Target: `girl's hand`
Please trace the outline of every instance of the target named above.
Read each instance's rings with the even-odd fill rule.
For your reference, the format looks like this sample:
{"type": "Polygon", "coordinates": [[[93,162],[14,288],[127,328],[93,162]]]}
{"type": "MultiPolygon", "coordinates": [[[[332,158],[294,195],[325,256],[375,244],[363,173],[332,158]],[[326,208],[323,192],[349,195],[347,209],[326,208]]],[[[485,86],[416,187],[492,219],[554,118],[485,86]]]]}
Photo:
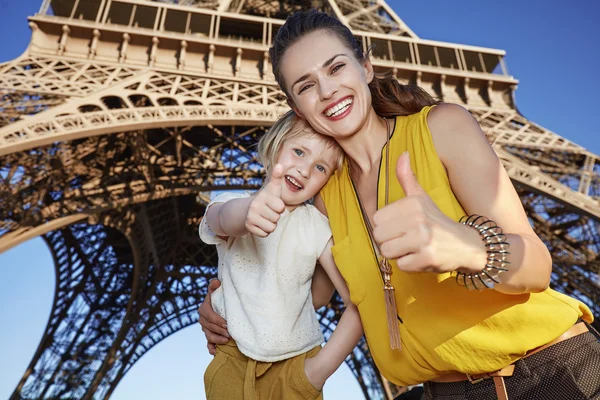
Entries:
{"type": "Polygon", "coordinates": [[[266,237],[275,230],[278,221],[286,206],[281,198],[282,194],[283,177],[283,165],[277,164],[274,168],[268,183],[253,198],[249,206],[245,224],[247,231],[260,237],[266,237]]]}
{"type": "Polygon", "coordinates": [[[304,365],[304,371],[307,378],[309,382],[313,387],[319,391],[322,390],[326,380],[328,377],[319,371],[319,364],[317,360],[318,357],[312,357],[310,358],[305,358],[304,365]]]}
{"type": "Polygon", "coordinates": [[[220,280],[214,279],[209,282],[207,294],[203,302],[198,309],[199,315],[199,322],[206,337],[208,350],[211,355],[216,355],[216,344],[224,344],[228,342],[230,337],[228,333],[226,321],[213,310],[211,303],[211,295],[220,285],[220,280]]]}
{"type": "Polygon", "coordinates": [[[407,152],[399,158],[396,169],[396,176],[405,193],[405,197],[378,210],[373,217],[374,230],[373,235],[384,257],[395,260],[399,269],[408,272],[431,272],[440,273],[453,271],[459,269],[463,272],[477,272],[485,267],[487,256],[486,250],[478,232],[474,229],[454,221],[444,215],[431,198],[420,185],[411,168],[409,156],[407,152]]]}

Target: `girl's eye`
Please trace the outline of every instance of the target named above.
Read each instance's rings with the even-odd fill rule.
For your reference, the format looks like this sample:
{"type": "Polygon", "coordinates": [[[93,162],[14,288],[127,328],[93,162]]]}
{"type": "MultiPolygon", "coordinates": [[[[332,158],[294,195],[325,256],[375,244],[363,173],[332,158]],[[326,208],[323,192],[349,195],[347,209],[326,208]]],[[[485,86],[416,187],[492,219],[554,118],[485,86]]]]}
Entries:
{"type": "Polygon", "coordinates": [[[296,155],[301,156],[303,155],[303,151],[299,149],[294,149],[294,153],[295,151],[296,155]]]}
{"type": "Polygon", "coordinates": [[[332,74],[337,72],[346,65],[343,63],[339,64],[338,64],[333,67],[331,71],[332,74]]]}
{"type": "Polygon", "coordinates": [[[316,168],[321,172],[325,173],[326,171],[325,167],[321,166],[322,165],[317,165],[316,168]]]}

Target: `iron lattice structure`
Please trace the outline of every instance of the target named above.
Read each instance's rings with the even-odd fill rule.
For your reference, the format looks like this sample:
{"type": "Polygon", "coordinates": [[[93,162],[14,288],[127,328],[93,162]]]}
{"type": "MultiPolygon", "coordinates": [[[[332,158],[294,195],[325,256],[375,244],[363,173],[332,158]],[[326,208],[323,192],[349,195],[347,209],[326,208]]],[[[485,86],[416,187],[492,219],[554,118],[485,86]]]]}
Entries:
{"type": "MultiPolygon", "coordinates": [[[[372,60],[377,71],[392,69],[398,80],[419,85],[445,101],[465,105],[479,121],[516,186],[533,226],[552,252],[554,263],[552,286],[587,303],[600,316],[599,244],[599,161],[596,155],[526,119],[515,107],[513,93],[518,83],[505,69],[504,51],[421,39],[381,0],[307,0],[284,2],[253,0],[44,0],[39,13],[29,18],[33,39],[23,56],[0,65],[0,252],[41,234],[54,257],[57,280],[53,308],[40,345],[12,396],[16,399],[66,398],[89,399],[108,398],[122,377],[144,353],[168,336],[197,321],[197,307],[205,295],[207,280],[215,275],[216,250],[199,242],[196,232],[210,190],[258,188],[263,174],[252,147],[268,126],[286,110],[286,103],[272,76],[267,53],[272,37],[287,15],[298,9],[317,8],[335,15],[352,30],[365,49],[372,48],[372,60]]],[[[363,340],[347,362],[368,399],[389,397],[401,390],[382,382],[363,340]]],[[[335,300],[319,314],[326,337],[330,335],[341,312],[342,302],[335,300]]]]}

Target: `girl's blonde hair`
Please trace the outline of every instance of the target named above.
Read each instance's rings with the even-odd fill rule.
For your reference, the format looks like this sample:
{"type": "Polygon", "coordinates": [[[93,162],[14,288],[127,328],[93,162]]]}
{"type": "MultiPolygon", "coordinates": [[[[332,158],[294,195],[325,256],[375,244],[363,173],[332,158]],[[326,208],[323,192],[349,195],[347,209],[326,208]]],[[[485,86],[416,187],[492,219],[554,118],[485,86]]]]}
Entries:
{"type": "Polygon", "coordinates": [[[257,149],[259,158],[265,169],[268,176],[275,164],[285,140],[287,140],[302,136],[314,136],[319,138],[326,144],[326,148],[332,148],[334,152],[335,162],[334,171],[340,169],[342,165],[344,157],[343,151],[334,139],[317,133],[306,121],[298,117],[293,110],[290,110],[275,122],[268,132],[264,134],[258,142],[257,149]]]}

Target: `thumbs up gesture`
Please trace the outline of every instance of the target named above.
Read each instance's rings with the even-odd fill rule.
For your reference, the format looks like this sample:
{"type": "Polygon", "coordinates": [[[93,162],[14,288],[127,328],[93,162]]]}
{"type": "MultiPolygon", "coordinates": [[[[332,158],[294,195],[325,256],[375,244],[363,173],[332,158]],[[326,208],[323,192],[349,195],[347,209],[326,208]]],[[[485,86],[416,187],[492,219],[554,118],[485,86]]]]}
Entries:
{"type": "Polygon", "coordinates": [[[396,168],[396,176],[405,193],[405,197],[378,210],[373,217],[373,235],[384,257],[396,261],[397,267],[401,270],[408,272],[447,272],[457,270],[465,259],[465,255],[473,252],[472,240],[479,241],[476,245],[482,245],[477,233],[472,229],[452,220],[443,214],[431,198],[420,185],[412,170],[408,153],[404,153],[398,160],[396,168]],[[469,236],[470,244],[463,241],[465,235],[469,236]]]}
{"type": "Polygon", "coordinates": [[[275,230],[278,220],[285,209],[285,205],[282,199],[282,189],[284,182],[283,165],[277,164],[273,169],[268,183],[254,196],[249,206],[245,224],[246,229],[251,233],[261,237],[266,237],[275,230]]]}

